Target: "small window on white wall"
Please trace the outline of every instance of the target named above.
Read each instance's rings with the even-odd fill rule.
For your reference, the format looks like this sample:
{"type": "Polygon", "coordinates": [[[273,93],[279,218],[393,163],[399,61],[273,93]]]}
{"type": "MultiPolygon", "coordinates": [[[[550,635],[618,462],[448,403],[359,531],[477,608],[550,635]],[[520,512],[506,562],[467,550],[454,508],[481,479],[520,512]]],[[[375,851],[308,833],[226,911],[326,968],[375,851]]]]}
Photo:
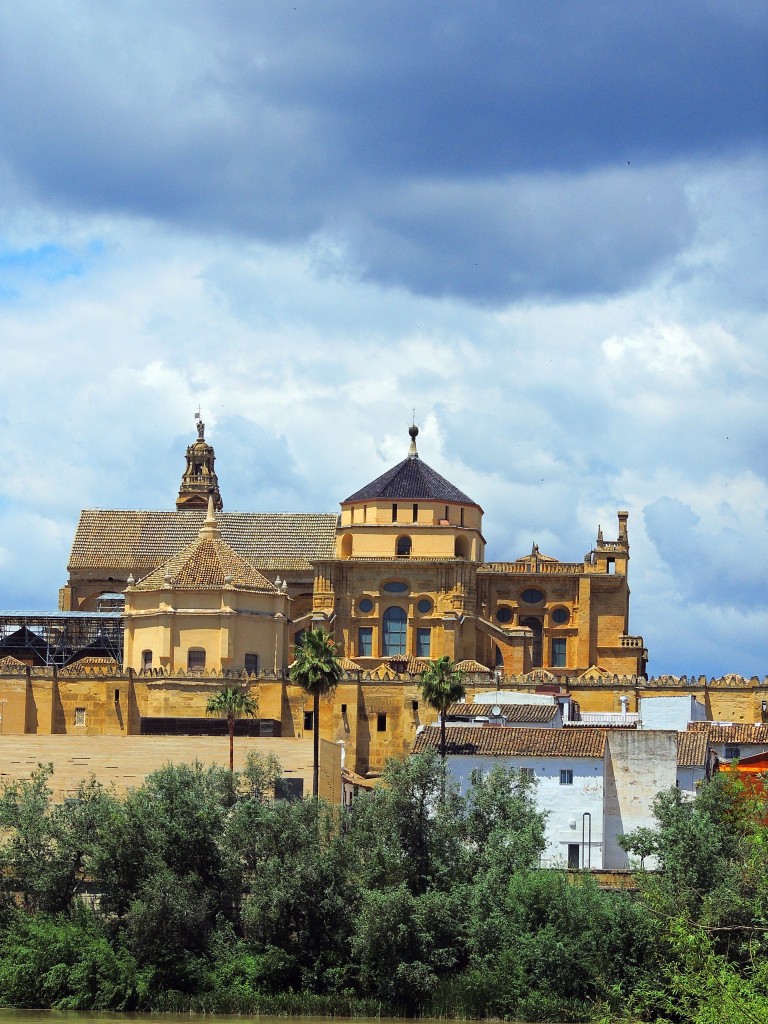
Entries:
{"type": "Polygon", "coordinates": [[[573,785],[573,769],[560,769],[560,785],[573,785]]]}

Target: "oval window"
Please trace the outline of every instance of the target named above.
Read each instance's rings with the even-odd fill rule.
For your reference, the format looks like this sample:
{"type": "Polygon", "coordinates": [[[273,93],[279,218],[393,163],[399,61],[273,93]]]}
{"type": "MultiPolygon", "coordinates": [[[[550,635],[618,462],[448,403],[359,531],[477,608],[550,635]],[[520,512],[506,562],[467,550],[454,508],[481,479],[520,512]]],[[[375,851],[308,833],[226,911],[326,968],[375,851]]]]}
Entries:
{"type": "Polygon", "coordinates": [[[498,622],[507,623],[511,621],[513,616],[513,612],[511,608],[507,606],[501,606],[497,609],[496,616],[498,622]]]}
{"type": "Polygon", "coordinates": [[[417,608],[419,612],[424,615],[428,614],[432,609],[433,605],[431,600],[427,598],[423,598],[418,601],[417,608]]]}
{"type": "Polygon", "coordinates": [[[544,593],[540,590],[536,588],[527,588],[520,595],[521,599],[524,603],[531,604],[539,603],[544,600],[544,593]]]}
{"type": "Polygon", "coordinates": [[[358,603],[358,610],[363,613],[370,613],[373,608],[373,601],[369,598],[366,597],[361,599],[358,603]]]}
{"type": "Polygon", "coordinates": [[[409,589],[407,583],[396,581],[383,583],[382,590],[391,593],[403,593],[409,589]]]}
{"type": "Polygon", "coordinates": [[[551,614],[552,619],[556,624],[561,625],[566,624],[570,618],[570,614],[568,609],[563,607],[558,607],[553,610],[551,614]]]}

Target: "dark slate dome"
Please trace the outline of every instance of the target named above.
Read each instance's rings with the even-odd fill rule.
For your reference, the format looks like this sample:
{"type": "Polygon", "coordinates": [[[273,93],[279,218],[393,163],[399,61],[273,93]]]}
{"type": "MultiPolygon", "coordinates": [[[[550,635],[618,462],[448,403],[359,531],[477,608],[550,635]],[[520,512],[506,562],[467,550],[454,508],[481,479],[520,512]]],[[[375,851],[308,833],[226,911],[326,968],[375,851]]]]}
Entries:
{"type": "Polygon", "coordinates": [[[342,504],[367,500],[385,499],[394,501],[398,500],[448,502],[475,506],[478,504],[420,459],[416,450],[415,439],[419,429],[411,427],[409,431],[412,439],[411,450],[407,458],[347,498],[342,504]]]}

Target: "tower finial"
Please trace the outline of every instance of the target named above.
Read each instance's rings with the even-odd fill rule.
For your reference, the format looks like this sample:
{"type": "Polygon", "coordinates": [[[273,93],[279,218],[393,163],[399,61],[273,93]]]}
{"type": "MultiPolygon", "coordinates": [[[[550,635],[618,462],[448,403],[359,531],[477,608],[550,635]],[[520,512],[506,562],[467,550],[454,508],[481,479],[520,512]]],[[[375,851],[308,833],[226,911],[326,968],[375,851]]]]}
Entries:
{"type": "Polygon", "coordinates": [[[220,538],[221,534],[217,521],[215,513],[214,500],[215,491],[212,487],[208,493],[208,500],[206,517],[199,535],[202,538],[220,538]]]}
{"type": "Polygon", "coordinates": [[[408,458],[419,458],[416,443],[416,437],[418,436],[419,430],[415,423],[415,410],[414,408],[413,415],[412,425],[410,426],[408,431],[411,438],[410,449],[409,447],[408,458]]]}

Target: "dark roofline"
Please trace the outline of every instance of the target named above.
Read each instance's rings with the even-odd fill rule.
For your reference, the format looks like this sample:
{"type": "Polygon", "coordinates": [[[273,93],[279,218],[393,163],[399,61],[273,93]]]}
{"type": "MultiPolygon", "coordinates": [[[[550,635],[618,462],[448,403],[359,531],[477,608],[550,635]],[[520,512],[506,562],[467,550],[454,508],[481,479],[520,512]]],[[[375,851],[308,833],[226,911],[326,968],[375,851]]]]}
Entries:
{"type": "Polygon", "coordinates": [[[422,500],[474,506],[482,510],[476,502],[418,457],[408,457],[342,501],[342,505],[360,501],[381,499],[390,500],[422,500]]]}

